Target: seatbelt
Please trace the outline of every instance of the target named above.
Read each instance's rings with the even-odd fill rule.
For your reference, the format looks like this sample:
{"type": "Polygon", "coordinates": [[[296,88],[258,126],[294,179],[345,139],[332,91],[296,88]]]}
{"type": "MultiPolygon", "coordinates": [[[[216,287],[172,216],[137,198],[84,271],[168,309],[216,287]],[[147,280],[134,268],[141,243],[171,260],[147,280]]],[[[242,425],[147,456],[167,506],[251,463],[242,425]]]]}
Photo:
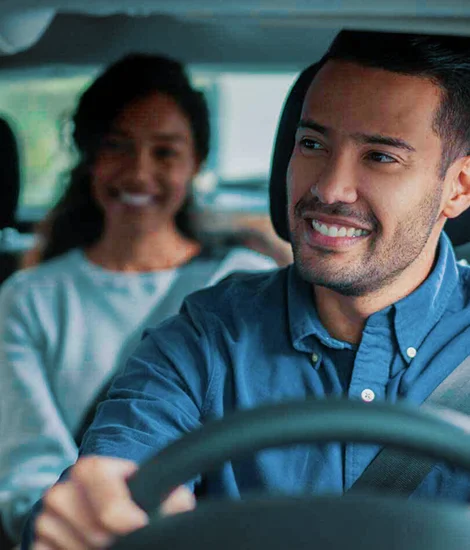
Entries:
{"type": "MultiPolygon", "coordinates": [[[[415,491],[420,484],[431,471],[436,464],[434,459],[423,457],[385,446],[346,493],[352,493],[382,490],[402,495],[409,495],[415,491]]],[[[429,395],[423,404],[445,407],[466,415],[470,415],[470,355],[429,395]]]]}
{"type": "MultiPolygon", "coordinates": [[[[146,326],[151,327],[178,313],[186,296],[207,286],[225,258],[226,254],[222,254],[214,256],[209,255],[205,256],[201,255],[180,268],[178,276],[162,300],[155,308],[146,321],[146,326]]],[[[75,444],[79,447],[86,431],[90,425],[94,417],[98,405],[106,399],[108,391],[117,372],[113,372],[112,377],[103,384],[102,388],[88,408],[78,429],[75,433],[74,438],[75,444]]]]}

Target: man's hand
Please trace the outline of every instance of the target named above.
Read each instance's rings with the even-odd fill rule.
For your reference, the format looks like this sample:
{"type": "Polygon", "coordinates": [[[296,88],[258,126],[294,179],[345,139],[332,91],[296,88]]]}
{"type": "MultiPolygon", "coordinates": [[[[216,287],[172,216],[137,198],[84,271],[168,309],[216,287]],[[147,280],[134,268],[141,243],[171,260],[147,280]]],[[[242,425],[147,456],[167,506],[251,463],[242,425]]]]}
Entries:
{"type": "MultiPolygon", "coordinates": [[[[81,458],[71,470],[67,480],[52,487],[44,496],[42,513],[36,518],[33,550],[92,550],[106,548],[120,535],[125,535],[148,524],[148,515],[132,501],[126,480],[138,469],[136,464],[126,460],[103,457],[92,456],[81,458]]],[[[187,488],[181,486],[171,494],[162,506],[161,511],[165,514],[172,514],[193,509],[195,505],[195,498],[187,488]]]]}

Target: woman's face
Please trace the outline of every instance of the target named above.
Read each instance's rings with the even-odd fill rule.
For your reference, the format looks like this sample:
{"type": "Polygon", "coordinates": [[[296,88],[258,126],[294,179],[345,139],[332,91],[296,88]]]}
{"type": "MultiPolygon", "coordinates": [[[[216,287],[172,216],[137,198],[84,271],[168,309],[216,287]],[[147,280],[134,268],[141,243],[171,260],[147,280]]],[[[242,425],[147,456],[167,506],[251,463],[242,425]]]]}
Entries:
{"type": "Polygon", "coordinates": [[[92,188],[95,199],[104,211],[106,228],[124,225],[136,232],[154,231],[172,221],[186,199],[190,183],[199,168],[192,131],[189,120],[176,103],[170,96],[160,93],[154,93],[132,103],[121,112],[102,142],[92,169],[92,188]]]}

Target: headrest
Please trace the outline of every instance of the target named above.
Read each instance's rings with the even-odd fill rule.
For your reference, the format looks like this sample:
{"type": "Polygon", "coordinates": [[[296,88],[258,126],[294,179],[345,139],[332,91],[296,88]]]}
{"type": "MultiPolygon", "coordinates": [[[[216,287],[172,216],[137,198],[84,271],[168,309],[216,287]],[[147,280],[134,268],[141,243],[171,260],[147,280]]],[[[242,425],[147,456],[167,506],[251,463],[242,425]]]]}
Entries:
{"type": "Polygon", "coordinates": [[[315,63],[303,71],[291,88],[283,107],[279,122],[273,150],[269,187],[270,199],[270,212],[273,225],[278,235],[286,241],[290,241],[288,228],[287,213],[286,174],[290,158],[294,147],[296,130],[300,117],[304,98],[311,83],[319,68],[319,64],[315,63]]]}
{"type": "Polygon", "coordinates": [[[0,229],[7,227],[13,227],[15,223],[15,215],[19,197],[20,187],[20,178],[19,155],[16,137],[9,123],[5,119],[0,117],[0,164],[1,168],[0,187],[0,229]]]}
{"type": "MultiPolygon", "coordinates": [[[[290,241],[287,216],[286,174],[289,162],[294,146],[296,129],[301,113],[304,98],[313,79],[319,68],[319,63],[315,63],[303,71],[293,85],[286,99],[280,118],[274,144],[269,185],[271,219],[275,230],[282,239],[290,241]]],[[[447,221],[445,227],[446,232],[454,246],[459,246],[470,242],[470,207],[458,217],[447,221]]]]}

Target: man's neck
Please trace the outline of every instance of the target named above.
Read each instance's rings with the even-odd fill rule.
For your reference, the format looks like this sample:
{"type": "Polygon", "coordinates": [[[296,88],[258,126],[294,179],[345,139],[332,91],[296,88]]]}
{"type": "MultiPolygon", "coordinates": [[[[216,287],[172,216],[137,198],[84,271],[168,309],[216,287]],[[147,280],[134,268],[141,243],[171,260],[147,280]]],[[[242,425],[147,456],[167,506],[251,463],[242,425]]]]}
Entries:
{"type": "Polygon", "coordinates": [[[346,296],[327,288],[314,285],[313,289],[316,306],[319,318],[330,335],[336,339],[356,344],[360,343],[364,327],[368,318],[373,314],[380,311],[406,297],[419,287],[428,276],[432,269],[436,253],[434,248],[433,254],[426,251],[410,266],[395,279],[379,290],[360,296],[346,296]]]}

